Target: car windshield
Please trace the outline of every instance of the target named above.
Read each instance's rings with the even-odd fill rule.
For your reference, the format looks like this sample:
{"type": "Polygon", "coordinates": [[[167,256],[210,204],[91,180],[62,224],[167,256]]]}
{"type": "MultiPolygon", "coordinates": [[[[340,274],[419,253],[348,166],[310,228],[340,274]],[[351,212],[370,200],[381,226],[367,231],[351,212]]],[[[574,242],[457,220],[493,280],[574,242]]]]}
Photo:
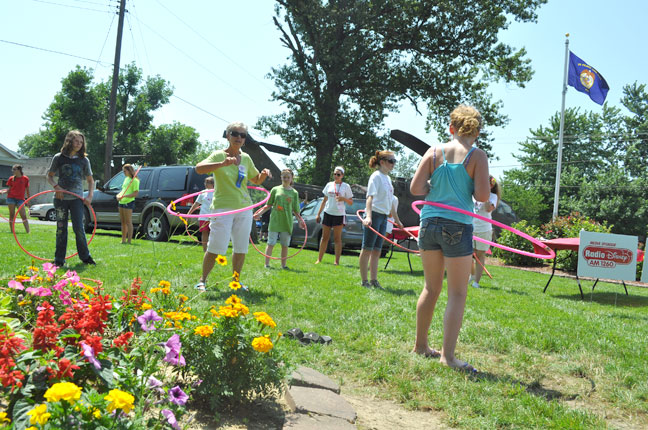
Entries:
{"type": "Polygon", "coordinates": [[[364,199],[355,199],[354,198],[352,206],[346,205],[346,214],[354,215],[356,214],[358,210],[364,210],[366,206],[366,200],[364,199]]]}

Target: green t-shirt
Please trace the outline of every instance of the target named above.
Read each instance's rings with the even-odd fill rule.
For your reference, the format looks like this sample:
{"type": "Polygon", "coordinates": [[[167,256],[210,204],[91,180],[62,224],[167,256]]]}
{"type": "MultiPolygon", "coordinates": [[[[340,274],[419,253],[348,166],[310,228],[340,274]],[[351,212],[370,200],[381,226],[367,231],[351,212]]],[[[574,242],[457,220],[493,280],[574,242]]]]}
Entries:
{"type": "MultiPolygon", "coordinates": [[[[122,185],[122,189],[119,195],[131,194],[139,190],[140,182],[138,178],[131,178],[126,176],[124,181],[122,185]],[[132,181],[132,185],[128,186],[130,185],[132,181]]],[[[119,201],[120,204],[127,204],[131,202],[136,199],[133,197],[127,197],[119,201]]]]}
{"type": "MultiPolygon", "coordinates": [[[[213,172],[214,182],[214,195],[211,207],[213,210],[218,209],[238,209],[252,205],[252,202],[247,187],[248,179],[256,177],[259,173],[249,155],[241,151],[241,160],[240,165],[233,164],[217,169],[213,172]]],[[[224,150],[216,150],[204,161],[210,163],[218,163],[224,161],[228,155],[224,150]]]]}
{"type": "Polygon", "coordinates": [[[272,188],[267,205],[273,206],[268,227],[268,230],[274,232],[287,232],[292,234],[293,224],[293,211],[299,212],[299,199],[298,192],[294,189],[286,189],[282,185],[272,188]]]}

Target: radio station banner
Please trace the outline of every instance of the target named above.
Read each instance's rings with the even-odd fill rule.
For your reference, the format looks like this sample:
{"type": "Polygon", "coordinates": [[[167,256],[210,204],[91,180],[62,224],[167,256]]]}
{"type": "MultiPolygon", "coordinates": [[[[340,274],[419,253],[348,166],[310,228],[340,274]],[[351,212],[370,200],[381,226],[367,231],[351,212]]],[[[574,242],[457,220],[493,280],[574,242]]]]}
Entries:
{"type": "Polygon", "coordinates": [[[638,237],[634,236],[581,231],[577,275],[587,277],[629,281],[635,281],[636,272],[638,237]]]}

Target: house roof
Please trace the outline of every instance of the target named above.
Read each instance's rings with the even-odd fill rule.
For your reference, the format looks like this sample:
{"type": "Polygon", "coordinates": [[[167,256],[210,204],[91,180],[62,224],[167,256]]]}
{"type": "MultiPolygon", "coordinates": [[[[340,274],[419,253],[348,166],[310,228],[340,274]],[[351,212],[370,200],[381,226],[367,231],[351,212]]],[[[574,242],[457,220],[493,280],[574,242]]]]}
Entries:
{"type": "Polygon", "coordinates": [[[4,154],[12,158],[19,159],[26,159],[30,157],[28,157],[11,150],[5,146],[0,143],[0,154],[4,154]]]}

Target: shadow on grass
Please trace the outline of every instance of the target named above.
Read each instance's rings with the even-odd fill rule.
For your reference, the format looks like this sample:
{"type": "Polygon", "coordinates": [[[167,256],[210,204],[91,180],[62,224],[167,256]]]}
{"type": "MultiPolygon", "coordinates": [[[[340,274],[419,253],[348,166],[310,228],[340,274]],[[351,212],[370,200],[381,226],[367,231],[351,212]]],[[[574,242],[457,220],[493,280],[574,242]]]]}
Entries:
{"type": "Polygon", "coordinates": [[[390,288],[386,288],[384,286],[382,291],[391,294],[395,296],[417,296],[421,293],[411,290],[412,289],[405,290],[390,288]]]}
{"type": "MultiPolygon", "coordinates": [[[[622,290],[617,293],[613,292],[584,292],[584,302],[595,302],[599,304],[605,305],[629,307],[648,307],[648,297],[634,295],[629,291],[630,295],[626,295],[624,290],[622,290]]],[[[556,295],[551,297],[576,301],[583,301],[577,290],[576,293],[572,295],[556,295]]]]}
{"type": "MultiPolygon", "coordinates": [[[[507,375],[502,376],[487,372],[480,372],[474,375],[470,375],[469,379],[476,382],[485,381],[510,384],[509,385],[523,387],[526,392],[532,395],[546,399],[547,401],[560,400],[566,401],[576,399],[580,394],[567,394],[560,391],[544,387],[538,380],[529,383],[523,382],[507,375]]],[[[595,388],[595,384],[593,380],[589,378],[585,378],[590,382],[592,392],[595,388]]]]}

